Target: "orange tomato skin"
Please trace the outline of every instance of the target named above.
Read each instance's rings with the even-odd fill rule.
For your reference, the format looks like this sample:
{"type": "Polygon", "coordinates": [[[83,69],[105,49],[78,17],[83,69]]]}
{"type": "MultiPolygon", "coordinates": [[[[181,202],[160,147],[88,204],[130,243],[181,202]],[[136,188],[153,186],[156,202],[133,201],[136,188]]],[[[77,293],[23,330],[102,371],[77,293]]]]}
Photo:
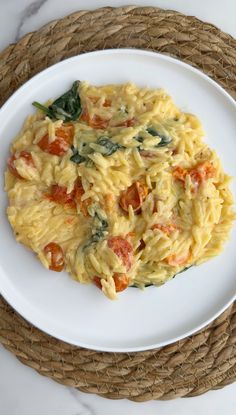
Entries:
{"type": "Polygon", "coordinates": [[[36,167],[35,166],[31,153],[30,153],[26,151],[21,151],[18,157],[14,154],[10,157],[7,164],[10,171],[14,176],[20,179],[24,179],[18,172],[14,164],[14,161],[18,158],[22,158],[25,160],[26,164],[32,167],[36,167]]]}
{"type": "Polygon", "coordinates": [[[127,270],[131,268],[133,261],[133,248],[130,242],[129,242],[124,238],[121,236],[115,236],[108,239],[108,247],[113,250],[114,253],[120,258],[127,270]]]}
{"type": "Polygon", "coordinates": [[[81,211],[84,216],[88,216],[88,208],[92,202],[91,198],[88,198],[83,201],[81,199],[84,193],[85,193],[84,189],[82,185],[82,182],[79,176],[78,179],[76,181],[74,188],[74,198],[75,202],[79,204],[80,208],[81,211]]]}
{"type": "Polygon", "coordinates": [[[189,173],[192,180],[193,181],[194,181],[197,186],[199,185],[206,180],[214,177],[216,173],[216,169],[213,166],[209,161],[204,161],[206,162],[199,163],[195,168],[191,169],[189,173]]]}
{"type": "Polygon", "coordinates": [[[111,119],[104,119],[97,115],[96,114],[91,118],[88,111],[87,107],[84,107],[80,120],[83,121],[88,124],[91,128],[98,129],[105,129],[108,127],[110,120],[111,119]]]}
{"type": "Polygon", "coordinates": [[[173,178],[182,182],[185,183],[185,178],[187,174],[187,170],[182,168],[183,167],[177,166],[173,171],[173,178]]]}
{"type": "Polygon", "coordinates": [[[43,251],[46,256],[49,254],[50,254],[51,258],[51,264],[49,265],[49,269],[57,272],[61,272],[63,270],[64,266],[64,257],[62,248],[57,243],[53,242],[51,242],[45,246],[43,251]]]}
{"type": "Polygon", "coordinates": [[[88,123],[90,127],[94,128],[95,129],[106,129],[108,127],[110,120],[111,119],[104,119],[99,116],[95,114],[92,118],[90,118],[88,123]]]}
{"type": "Polygon", "coordinates": [[[151,228],[152,230],[157,229],[161,230],[164,233],[169,236],[173,231],[177,229],[177,226],[173,223],[172,223],[168,225],[156,224],[154,224],[151,228]]]}
{"type": "Polygon", "coordinates": [[[59,156],[63,156],[69,149],[73,141],[74,131],[74,125],[72,124],[68,124],[66,125],[61,127],[57,129],[56,130],[56,137],[54,141],[50,142],[49,141],[49,135],[47,134],[44,136],[42,138],[37,144],[40,148],[42,151],[55,155],[59,156]]]}
{"type": "Polygon", "coordinates": [[[185,183],[185,178],[187,174],[189,174],[194,185],[195,185],[195,189],[197,189],[199,185],[209,178],[211,178],[215,177],[216,171],[216,170],[212,164],[208,161],[205,161],[200,163],[191,169],[188,170],[178,166],[173,170],[173,175],[174,179],[181,181],[183,183],[185,183]]]}
{"type": "Polygon", "coordinates": [[[96,286],[100,289],[102,289],[101,279],[97,276],[94,276],[93,281],[96,286]]]}
{"type": "Polygon", "coordinates": [[[56,184],[51,187],[51,192],[48,196],[49,199],[57,203],[64,205],[70,205],[71,207],[75,207],[74,196],[74,191],[67,193],[67,187],[65,186],[60,186],[56,184]]]}
{"type": "MultiPolygon", "coordinates": [[[[118,273],[114,273],[113,277],[115,285],[116,292],[121,292],[125,290],[128,286],[129,282],[129,279],[127,275],[126,274],[118,273]]],[[[100,289],[102,289],[101,279],[97,276],[94,276],[93,281],[96,286],[100,289]]]]}
{"type": "Polygon", "coordinates": [[[129,127],[134,126],[136,122],[134,118],[130,119],[129,119],[120,123],[114,126],[117,127],[129,127]]]}
{"type": "Polygon", "coordinates": [[[135,213],[139,213],[141,207],[148,194],[148,187],[145,185],[137,181],[138,182],[135,182],[129,187],[121,194],[119,204],[122,209],[126,212],[128,212],[129,206],[130,205],[131,205],[135,213]]]}
{"type": "Polygon", "coordinates": [[[183,265],[187,263],[189,261],[190,257],[190,253],[188,251],[187,253],[180,256],[174,255],[176,254],[171,255],[166,258],[166,261],[168,265],[173,266],[183,265]]]}
{"type": "Polygon", "coordinates": [[[111,107],[111,100],[107,99],[106,98],[103,104],[103,107],[111,107]]]}
{"type": "Polygon", "coordinates": [[[120,292],[125,290],[128,287],[129,283],[129,279],[127,275],[126,274],[118,273],[114,273],[113,277],[115,285],[116,291],[116,292],[120,292]]]}

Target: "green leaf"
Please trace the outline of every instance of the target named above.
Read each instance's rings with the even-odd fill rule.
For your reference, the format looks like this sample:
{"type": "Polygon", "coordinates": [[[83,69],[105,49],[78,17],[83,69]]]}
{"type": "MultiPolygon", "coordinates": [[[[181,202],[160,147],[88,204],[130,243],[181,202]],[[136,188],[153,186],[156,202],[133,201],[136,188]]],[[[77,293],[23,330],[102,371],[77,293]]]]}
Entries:
{"type": "Polygon", "coordinates": [[[65,122],[74,121],[78,119],[82,111],[80,97],[78,91],[79,81],[75,81],[72,86],[71,89],[58,98],[48,107],[46,107],[41,104],[37,102],[33,102],[33,105],[37,108],[41,110],[50,118],[54,120],[60,119],[65,122]]]}
{"type": "Polygon", "coordinates": [[[76,149],[72,144],[71,149],[73,153],[73,154],[70,158],[71,161],[77,164],[79,164],[87,160],[86,159],[86,158],[80,155],[77,149],[76,149]]]}
{"type": "Polygon", "coordinates": [[[172,142],[172,140],[170,136],[164,135],[160,133],[155,129],[152,127],[148,127],[146,131],[152,136],[161,138],[161,141],[154,147],[162,147],[166,146],[172,142]]]}
{"type": "Polygon", "coordinates": [[[121,148],[123,147],[117,143],[112,142],[110,139],[110,138],[103,136],[98,139],[97,144],[98,144],[103,147],[105,147],[106,151],[104,154],[104,155],[109,156],[111,155],[121,148]]]}

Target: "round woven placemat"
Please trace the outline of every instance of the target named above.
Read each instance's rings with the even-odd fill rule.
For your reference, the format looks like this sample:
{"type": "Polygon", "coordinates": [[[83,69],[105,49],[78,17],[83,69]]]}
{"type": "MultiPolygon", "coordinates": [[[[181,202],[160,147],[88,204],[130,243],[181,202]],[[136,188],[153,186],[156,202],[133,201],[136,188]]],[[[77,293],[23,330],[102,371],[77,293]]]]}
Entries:
{"type": "MultiPolygon", "coordinates": [[[[172,399],[178,397],[199,395],[209,390],[222,387],[236,380],[236,304],[232,305],[215,321],[199,333],[169,346],[145,352],[131,353],[103,353],[80,348],[66,344],[45,334],[28,323],[13,310],[4,300],[0,297],[0,342],[25,364],[61,383],[75,387],[85,392],[95,393],[113,399],[126,398],[137,401],[145,401],[153,399],[172,399]]],[[[174,56],[201,69],[224,87],[232,96],[236,97],[236,41],[230,36],[222,32],[214,26],[176,12],[150,7],[140,7],[128,6],[120,8],[104,8],[91,11],[80,11],[62,19],[51,22],[38,31],[24,36],[18,43],[11,45],[0,54],[0,100],[1,104],[22,84],[38,72],[51,65],[68,57],[88,51],[107,48],[132,47],[153,50],[174,56]]]]}

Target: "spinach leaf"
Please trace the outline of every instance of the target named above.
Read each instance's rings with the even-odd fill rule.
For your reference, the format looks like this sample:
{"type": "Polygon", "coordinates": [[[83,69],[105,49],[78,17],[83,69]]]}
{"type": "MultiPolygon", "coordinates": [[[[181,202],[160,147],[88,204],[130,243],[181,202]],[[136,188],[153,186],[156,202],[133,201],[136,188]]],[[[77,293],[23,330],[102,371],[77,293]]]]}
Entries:
{"type": "Polygon", "coordinates": [[[102,154],[109,156],[111,155],[121,148],[123,147],[117,143],[112,142],[108,137],[103,136],[98,139],[97,144],[98,144],[106,149],[106,152],[102,154]]]}
{"type": "MultiPolygon", "coordinates": [[[[194,264],[193,264],[189,266],[184,268],[173,276],[172,278],[174,278],[181,273],[185,272],[186,271],[190,268],[194,266],[194,264]]],[[[148,283],[147,284],[146,283],[144,287],[146,287],[144,288],[149,287],[154,285],[156,284],[148,283]]],[[[131,285],[130,287],[137,288],[139,288],[135,285],[131,285]]]]}
{"type": "Polygon", "coordinates": [[[134,137],[136,141],[140,142],[138,143],[143,143],[144,139],[143,137],[139,136],[135,137],[134,137]]]}
{"type": "Polygon", "coordinates": [[[152,127],[148,127],[146,130],[148,133],[154,137],[158,137],[162,139],[161,140],[155,147],[161,147],[166,146],[171,143],[172,140],[170,136],[165,135],[161,134],[156,130],[152,127]]]}
{"type": "Polygon", "coordinates": [[[80,116],[82,110],[81,105],[80,97],[78,91],[79,81],[75,81],[72,86],[71,89],[58,98],[48,107],[46,107],[41,104],[34,101],[32,105],[41,110],[50,118],[54,120],[60,119],[65,122],[74,121],[80,116]]]}
{"type": "Polygon", "coordinates": [[[70,158],[71,161],[77,164],[79,164],[87,160],[86,159],[86,158],[80,155],[77,149],[76,149],[72,144],[71,149],[73,153],[73,154],[70,158]]]}
{"type": "Polygon", "coordinates": [[[108,226],[108,222],[105,220],[99,217],[100,216],[96,213],[95,212],[94,218],[94,222],[95,222],[97,226],[95,232],[91,237],[89,243],[86,245],[88,246],[93,243],[96,243],[106,236],[104,234],[108,226]]]}

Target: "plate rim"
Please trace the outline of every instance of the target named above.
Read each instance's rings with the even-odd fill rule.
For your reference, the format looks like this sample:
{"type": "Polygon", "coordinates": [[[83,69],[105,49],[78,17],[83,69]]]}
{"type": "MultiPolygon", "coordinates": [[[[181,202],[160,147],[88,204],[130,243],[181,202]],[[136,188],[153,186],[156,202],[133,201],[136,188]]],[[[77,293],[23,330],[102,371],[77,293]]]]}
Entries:
{"type": "MultiPolygon", "coordinates": [[[[59,335],[52,329],[43,327],[43,321],[35,323],[31,321],[30,317],[27,314],[27,310],[21,302],[16,297],[16,302],[9,291],[5,290],[0,284],[0,293],[7,303],[29,323],[46,334],[52,336],[58,340],[76,346],[92,350],[106,352],[125,353],[145,351],[169,345],[197,333],[212,322],[228,308],[236,299],[236,291],[224,306],[222,307],[208,319],[194,328],[189,330],[183,334],[170,339],[171,340],[156,343],[145,346],[127,347],[117,347],[97,346],[75,341],[63,335],[59,335]]],[[[236,109],[236,102],[232,96],[220,85],[215,80],[211,78],[199,69],[175,57],[149,50],[132,48],[115,48],[113,49],[107,49],[88,52],[73,56],[44,69],[35,75],[18,88],[6,101],[0,108],[0,117],[4,110],[6,110],[18,93],[24,91],[25,88],[45,74],[45,72],[49,73],[54,70],[55,67],[62,67],[68,63],[75,61],[79,58],[85,58],[91,55],[102,55],[117,54],[121,53],[126,54],[136,54],[144,56],[157,57],[168,62],[172,62],[185,68],[201,77],[211,84],[227,98],[236,109]]]]}

